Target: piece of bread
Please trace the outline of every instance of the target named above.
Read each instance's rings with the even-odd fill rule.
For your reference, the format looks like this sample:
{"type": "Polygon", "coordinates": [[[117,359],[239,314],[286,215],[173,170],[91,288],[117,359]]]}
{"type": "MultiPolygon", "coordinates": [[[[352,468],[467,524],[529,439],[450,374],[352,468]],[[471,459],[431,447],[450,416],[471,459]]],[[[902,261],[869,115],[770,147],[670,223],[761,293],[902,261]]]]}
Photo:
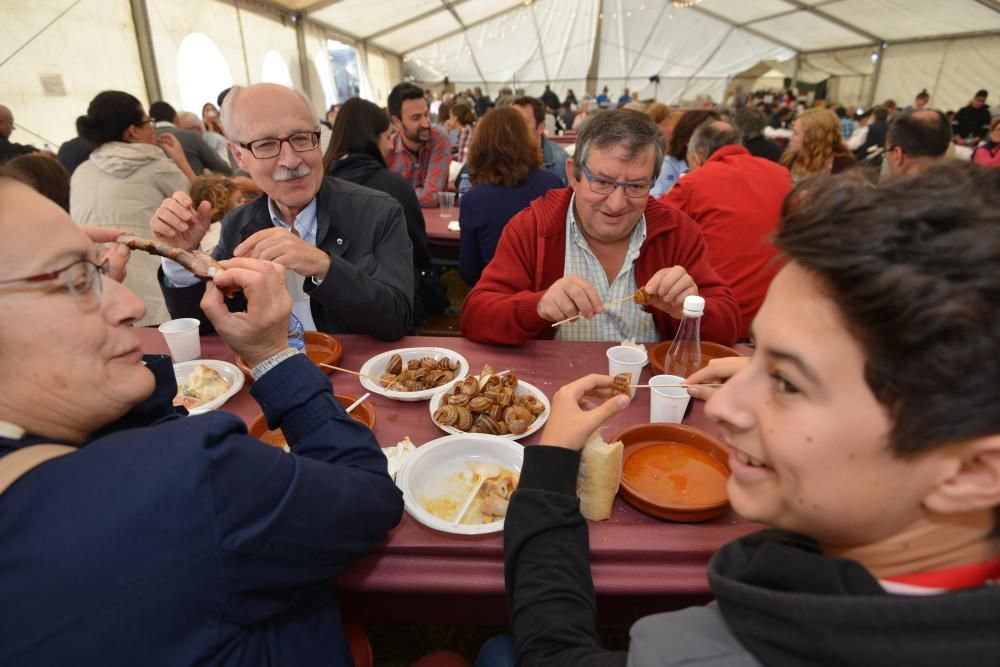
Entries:
{"type": "Polygon", "coordinates": [[[615,497],[620,484],[623,464],[623,443],[619,441],[609,444],[602,439],[599,433],[595,431],[590,437],[582,450],[577,480],[577,494],[581,501],[580,509],[583,516],[589,520],[598,521],[610,518],[615,497]]]}

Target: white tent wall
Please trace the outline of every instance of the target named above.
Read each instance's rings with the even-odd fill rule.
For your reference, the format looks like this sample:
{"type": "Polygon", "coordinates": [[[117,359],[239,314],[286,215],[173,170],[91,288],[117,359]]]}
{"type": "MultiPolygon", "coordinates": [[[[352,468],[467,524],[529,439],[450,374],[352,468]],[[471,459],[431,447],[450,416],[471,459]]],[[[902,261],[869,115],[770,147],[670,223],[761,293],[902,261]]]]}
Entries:
{"type": "Polygon", "coordinates": [[[1000,36],[892,45],[883,51],[883,60],[875,94],[875,103],[891,98],[901,107],[912,104],[916,94],[925,88],[931,92],[930,106],[943,111],[956,110],[967,105],[977,90],[985,88],[990,92],[989,102],[995,107],[1000,88],[1000,36]]]}
{"type": "Polygon", "coordinates": [[[146,104],[146,93],[129,2],[124,0],[3,0],[3,20],[0,25],[0,102],[11,108],[17,127],[10,140],[42,148],[46,143],[54,147],[76,136],[75,119],[85,113],[90,100],[100,91],[111,88],[127,90],[146,104]],[[50,75],[61,77],[63,91],[56,86],[46,90],[41,77],[50,75]]]}
{"type": "Polygon", "coordinates": [[[251,72],[244,56],[243,43],[236,7],[231,3],[197,0],[146,0],[151,35],[160,85],[161,97],[176,107],[200,114],[202,104],[210,101],[215,103],[218,92],[231,85],[247,85],[251,72]]]}

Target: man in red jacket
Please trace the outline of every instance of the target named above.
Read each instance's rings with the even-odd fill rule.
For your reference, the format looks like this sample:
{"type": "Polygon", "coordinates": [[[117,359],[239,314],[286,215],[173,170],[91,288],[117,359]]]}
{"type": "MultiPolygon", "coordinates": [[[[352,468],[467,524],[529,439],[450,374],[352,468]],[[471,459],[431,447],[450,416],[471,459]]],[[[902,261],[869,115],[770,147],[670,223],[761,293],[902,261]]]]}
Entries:
{"type": "Polygon", "coordinates": [[[622,109],[595,116],[578,136],[575,154],[566,167],[570,188],[551,191],[510,220],[503,233],[493,258],[465,302],[462,315],[462,333],[472,341],[517,345],[534,338],[556,338],[570,340],[618,340],[631,337],[642,342],[673,337],[686,295],[702,295],[707,303],[701,326],[702,338],[731,345],[742,330],[738,308],[730,289],[709,263],[706,245],[696,223],[682,213],[647,196],[663,161],[664,144],[657,127],[644,113],[622,109]],[[629,299],[641,287],[649,297],[644,307],[629,299]],[[578,320],[553,328],[553,323],[579,315],[578,320]],[[624,299],[608,309],[601,305],[624,299]]]}
{"type": "Polygon", "coordinates": [[[775,233],[783,201],[793,186],[787,168],[770,161],[752,156],[740,143],[739,133],[729,124],[721,121],[708,121],[695,130],[689,143],[687,160],[690,171],[660,200],[683,212],[699,224],[707,245],[709,261],[722,278],[730,285],[740,309],[742,323],[741,336],[746,336],[771,282],[780,267],[775,261],[776,252],[769,239],[775,233]]]}

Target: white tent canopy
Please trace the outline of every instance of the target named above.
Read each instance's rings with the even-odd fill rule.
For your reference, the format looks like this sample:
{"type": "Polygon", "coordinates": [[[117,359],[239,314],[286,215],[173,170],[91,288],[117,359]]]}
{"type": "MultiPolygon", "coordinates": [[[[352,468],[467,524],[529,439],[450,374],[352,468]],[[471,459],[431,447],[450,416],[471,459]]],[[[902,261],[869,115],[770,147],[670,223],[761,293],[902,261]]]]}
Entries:
{"type": "Polygon", "coordinates": [[[503,85],[538,95],[548,83],[561,96],[571,87],[579,98],[608,86],[613,97],[627,87],[648,98],[674,103],[706,95],[720,102],[733,80],[750,85],[774,85],[781,76],[808,83],[826,82],[831,99],[861,106],[892,97],[903,106],[926,87],[933,106],[944,109],[963,107],[977,89],[1000,90],[1000,0],[472,0],[4,0],[4,21],[0,23],[0,102],[13,108],[19,127],[12,141],[58,144],[74,135],[73,122],[96,93],[108,88],[128,90],[147,103],[154,97],[195,112],[226,85],[273,81],[292,85],[309,94],[317,114],[339,98],[328,39],[355,47],[362,95],[383,104],[390,87],[405,77],[438,90],[445,77],[459,89],[478,86],[493,95],[503,85]]]}

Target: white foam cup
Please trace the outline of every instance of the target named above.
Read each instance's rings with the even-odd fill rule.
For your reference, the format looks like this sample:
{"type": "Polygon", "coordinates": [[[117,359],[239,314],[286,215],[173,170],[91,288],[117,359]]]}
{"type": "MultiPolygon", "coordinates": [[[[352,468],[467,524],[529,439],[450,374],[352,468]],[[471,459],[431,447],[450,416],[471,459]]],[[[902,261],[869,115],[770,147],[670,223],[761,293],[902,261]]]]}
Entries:
{"type": "MultiPolygon", "coordinates": [[[[645,350],[630,346],[612,346],[606,352],[609,364],[609,375],[613,376],[623,373],[631,373],[630,385],[638,384],[642,370],[647,362],[647,355],[645,350]]],[[[633,386],[630,390],[630,396],[634,398],[636,390],[633,386]]]]}
{"type": "Polygon", "coordinates": [[[686,409],[691,397],[685,387],[669,387],[656,385],[678,385],[685,379],[679,376],[671,375],[657,375],[649,379],[650,389],[650,423],[681,423],[686,409]]]}
{"type": "Polygon", "coordinates": [[[195,318],[181,318],[168,321],[160,325],[158,329],[164,337],[170,351],[172,359],[176,363],[198,359],[201,353],[199,330],[200,322],[195,318]]]}

